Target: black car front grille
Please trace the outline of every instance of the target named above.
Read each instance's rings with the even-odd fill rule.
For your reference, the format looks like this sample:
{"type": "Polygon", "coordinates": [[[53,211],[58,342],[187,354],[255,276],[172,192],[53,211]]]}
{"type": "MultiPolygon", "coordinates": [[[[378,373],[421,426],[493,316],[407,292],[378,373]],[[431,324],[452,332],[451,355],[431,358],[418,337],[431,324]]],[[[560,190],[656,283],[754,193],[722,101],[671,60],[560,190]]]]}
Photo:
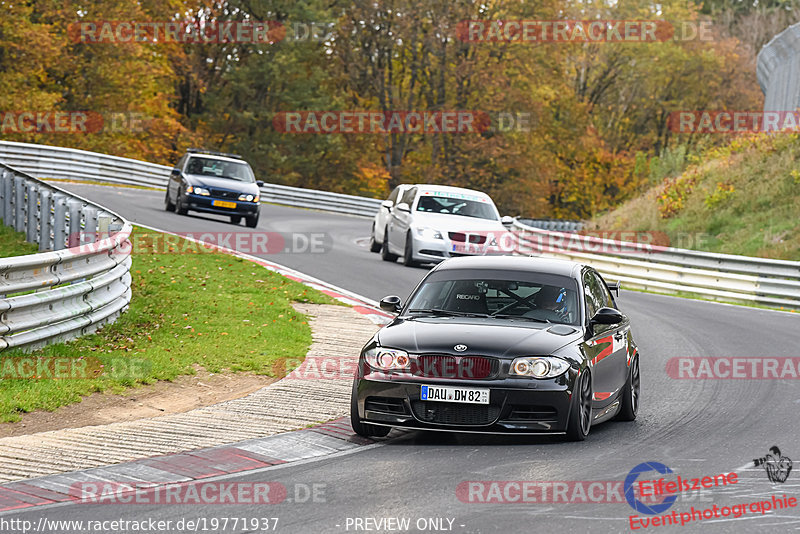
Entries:
{"type": "Polygon", "coordinates": [[[416,400],[412,402],[412,409],[416,417],[423,422],[439,424],[460,425],[487,425],[496,421],[500,413],[500,406],[490,405],[462,404],[416,400]]]}
{"type": "Polygon", "coordinates": [[[237,199],[241,193],[233,191],[230,191],[213,188],[209,190],[211,196],[215,198],[228,199],[237,199]]]}
{"type": "Polygon", "coordinates": [[[378,397],[368,397],[365,402],[365,410],[391,414],[399,414],[403,415],[407,414],[405,406],[402,399],[398,398],[378,397]]]}
{"type": "Polygon", "coordinates": [[[512,407],[512,411],[507,420],[526,421],[540,421],[557,419],[557,412],[555,408],[548,406],[526,405],[517,405],[512,407]]]}
{"type": "Polygon", "coordinates": [[[412,360],[412,374],[422,377],[431,378],[458,379],[487,379],[495,377],[499,371],[499,360],[480,356],[429,355],[421,355],[412,360]]]}

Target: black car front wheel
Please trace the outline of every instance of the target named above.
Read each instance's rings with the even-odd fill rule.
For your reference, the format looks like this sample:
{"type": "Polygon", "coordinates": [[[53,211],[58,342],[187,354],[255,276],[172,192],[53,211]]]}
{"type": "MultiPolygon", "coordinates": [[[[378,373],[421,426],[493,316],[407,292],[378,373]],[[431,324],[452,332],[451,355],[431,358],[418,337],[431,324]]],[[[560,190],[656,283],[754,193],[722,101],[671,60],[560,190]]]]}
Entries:
{"type": "Polygon", "coordinates": [[[357,392],[356,384],[354,381],[351,397],[351,425],[355,433],[363,437],[385,437],[391,431],[391,427],[386,427],[373,425],[361,422],[358,411],[357,392]]]}
{"type": "Polygon", "coordinates": [[[640,380],[639,361],[638,354],[631,360],[629,375],[622,392],[620,413],[616,416],[618,420],[627,421],[634,421],[638,413],[640,398],[640,380]]]}
{"type": "Polygon", "coordinates": [[[257,214],[253,216],[249,216],[245,217],[245,222],[246,226],[250,228],[254,228],[257,226],[259,219],[259,215],[257,212],[257,214]]]}
{"type": "Polygon", "coordinates": [[[567,438],[571,441],[581,441],[585,440],[589,433],[591,427],[592,417],[592,394],[591,378],[588,370],[584,370],[579,376],[573,389],[572,400],[572,405],[567,426],[567,438]]]}

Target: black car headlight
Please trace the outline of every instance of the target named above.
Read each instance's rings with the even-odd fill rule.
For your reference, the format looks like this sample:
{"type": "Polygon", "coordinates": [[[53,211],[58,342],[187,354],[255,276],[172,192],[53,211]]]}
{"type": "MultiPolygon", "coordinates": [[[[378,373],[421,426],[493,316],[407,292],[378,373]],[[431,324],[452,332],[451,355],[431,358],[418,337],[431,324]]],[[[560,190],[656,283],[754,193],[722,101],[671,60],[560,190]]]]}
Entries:
{"type": "Polygon", "coordinates": [[[562,374],[568,370],[570,365],[567,361],[556,357],[549,356],[545,357],[522,357],[514,359],[511,366],[510,373],[513,376],[520,376],[536,378],[553,378],[562,374]]]}
{"type": "Polygon", "coordinates": [[[256,202],[260,201],[259,200],[259,196],[258,195],[246,194],[241,194],[238,198],[239,201],[256,202]]]}
{"type": "Polygon", "coordinates": [[[401,350],[378,347],[373,347],[363,353],[366,363],[375,370],[384,371],[400,370],[409,368],[411,363],[410,359],[407,353],[401,350]]]}

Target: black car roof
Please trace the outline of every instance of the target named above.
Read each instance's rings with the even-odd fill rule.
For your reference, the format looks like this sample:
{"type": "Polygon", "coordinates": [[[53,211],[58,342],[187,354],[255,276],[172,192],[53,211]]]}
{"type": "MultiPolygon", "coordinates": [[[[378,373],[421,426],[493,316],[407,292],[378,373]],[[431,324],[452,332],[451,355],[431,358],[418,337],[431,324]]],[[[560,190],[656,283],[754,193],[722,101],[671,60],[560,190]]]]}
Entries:
{"type": "Polygon", "coordinates": [[[579,275],[583,265],[572,261],[552,258],[521,256],[468,256],[448,259],[439,264],[436,268],[437,271],[468,269],[490,269],[532,272],[575,277],[579,275]]]}

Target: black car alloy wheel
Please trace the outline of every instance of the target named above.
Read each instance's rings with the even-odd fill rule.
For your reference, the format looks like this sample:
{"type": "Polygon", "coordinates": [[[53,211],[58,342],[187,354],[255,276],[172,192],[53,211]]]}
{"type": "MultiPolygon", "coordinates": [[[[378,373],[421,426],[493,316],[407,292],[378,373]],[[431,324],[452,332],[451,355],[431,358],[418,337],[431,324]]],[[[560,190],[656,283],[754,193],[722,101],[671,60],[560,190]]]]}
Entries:
{"type": "Polygon", "coordinates": [[[590,373],[586,369],[577,377],[573,392],[573,403],[568,423],[567,434],[568,439],[575,441],[581,441],[585,440],[589,433],[591,427],[592,417],[592,390],[590,373]]]}

